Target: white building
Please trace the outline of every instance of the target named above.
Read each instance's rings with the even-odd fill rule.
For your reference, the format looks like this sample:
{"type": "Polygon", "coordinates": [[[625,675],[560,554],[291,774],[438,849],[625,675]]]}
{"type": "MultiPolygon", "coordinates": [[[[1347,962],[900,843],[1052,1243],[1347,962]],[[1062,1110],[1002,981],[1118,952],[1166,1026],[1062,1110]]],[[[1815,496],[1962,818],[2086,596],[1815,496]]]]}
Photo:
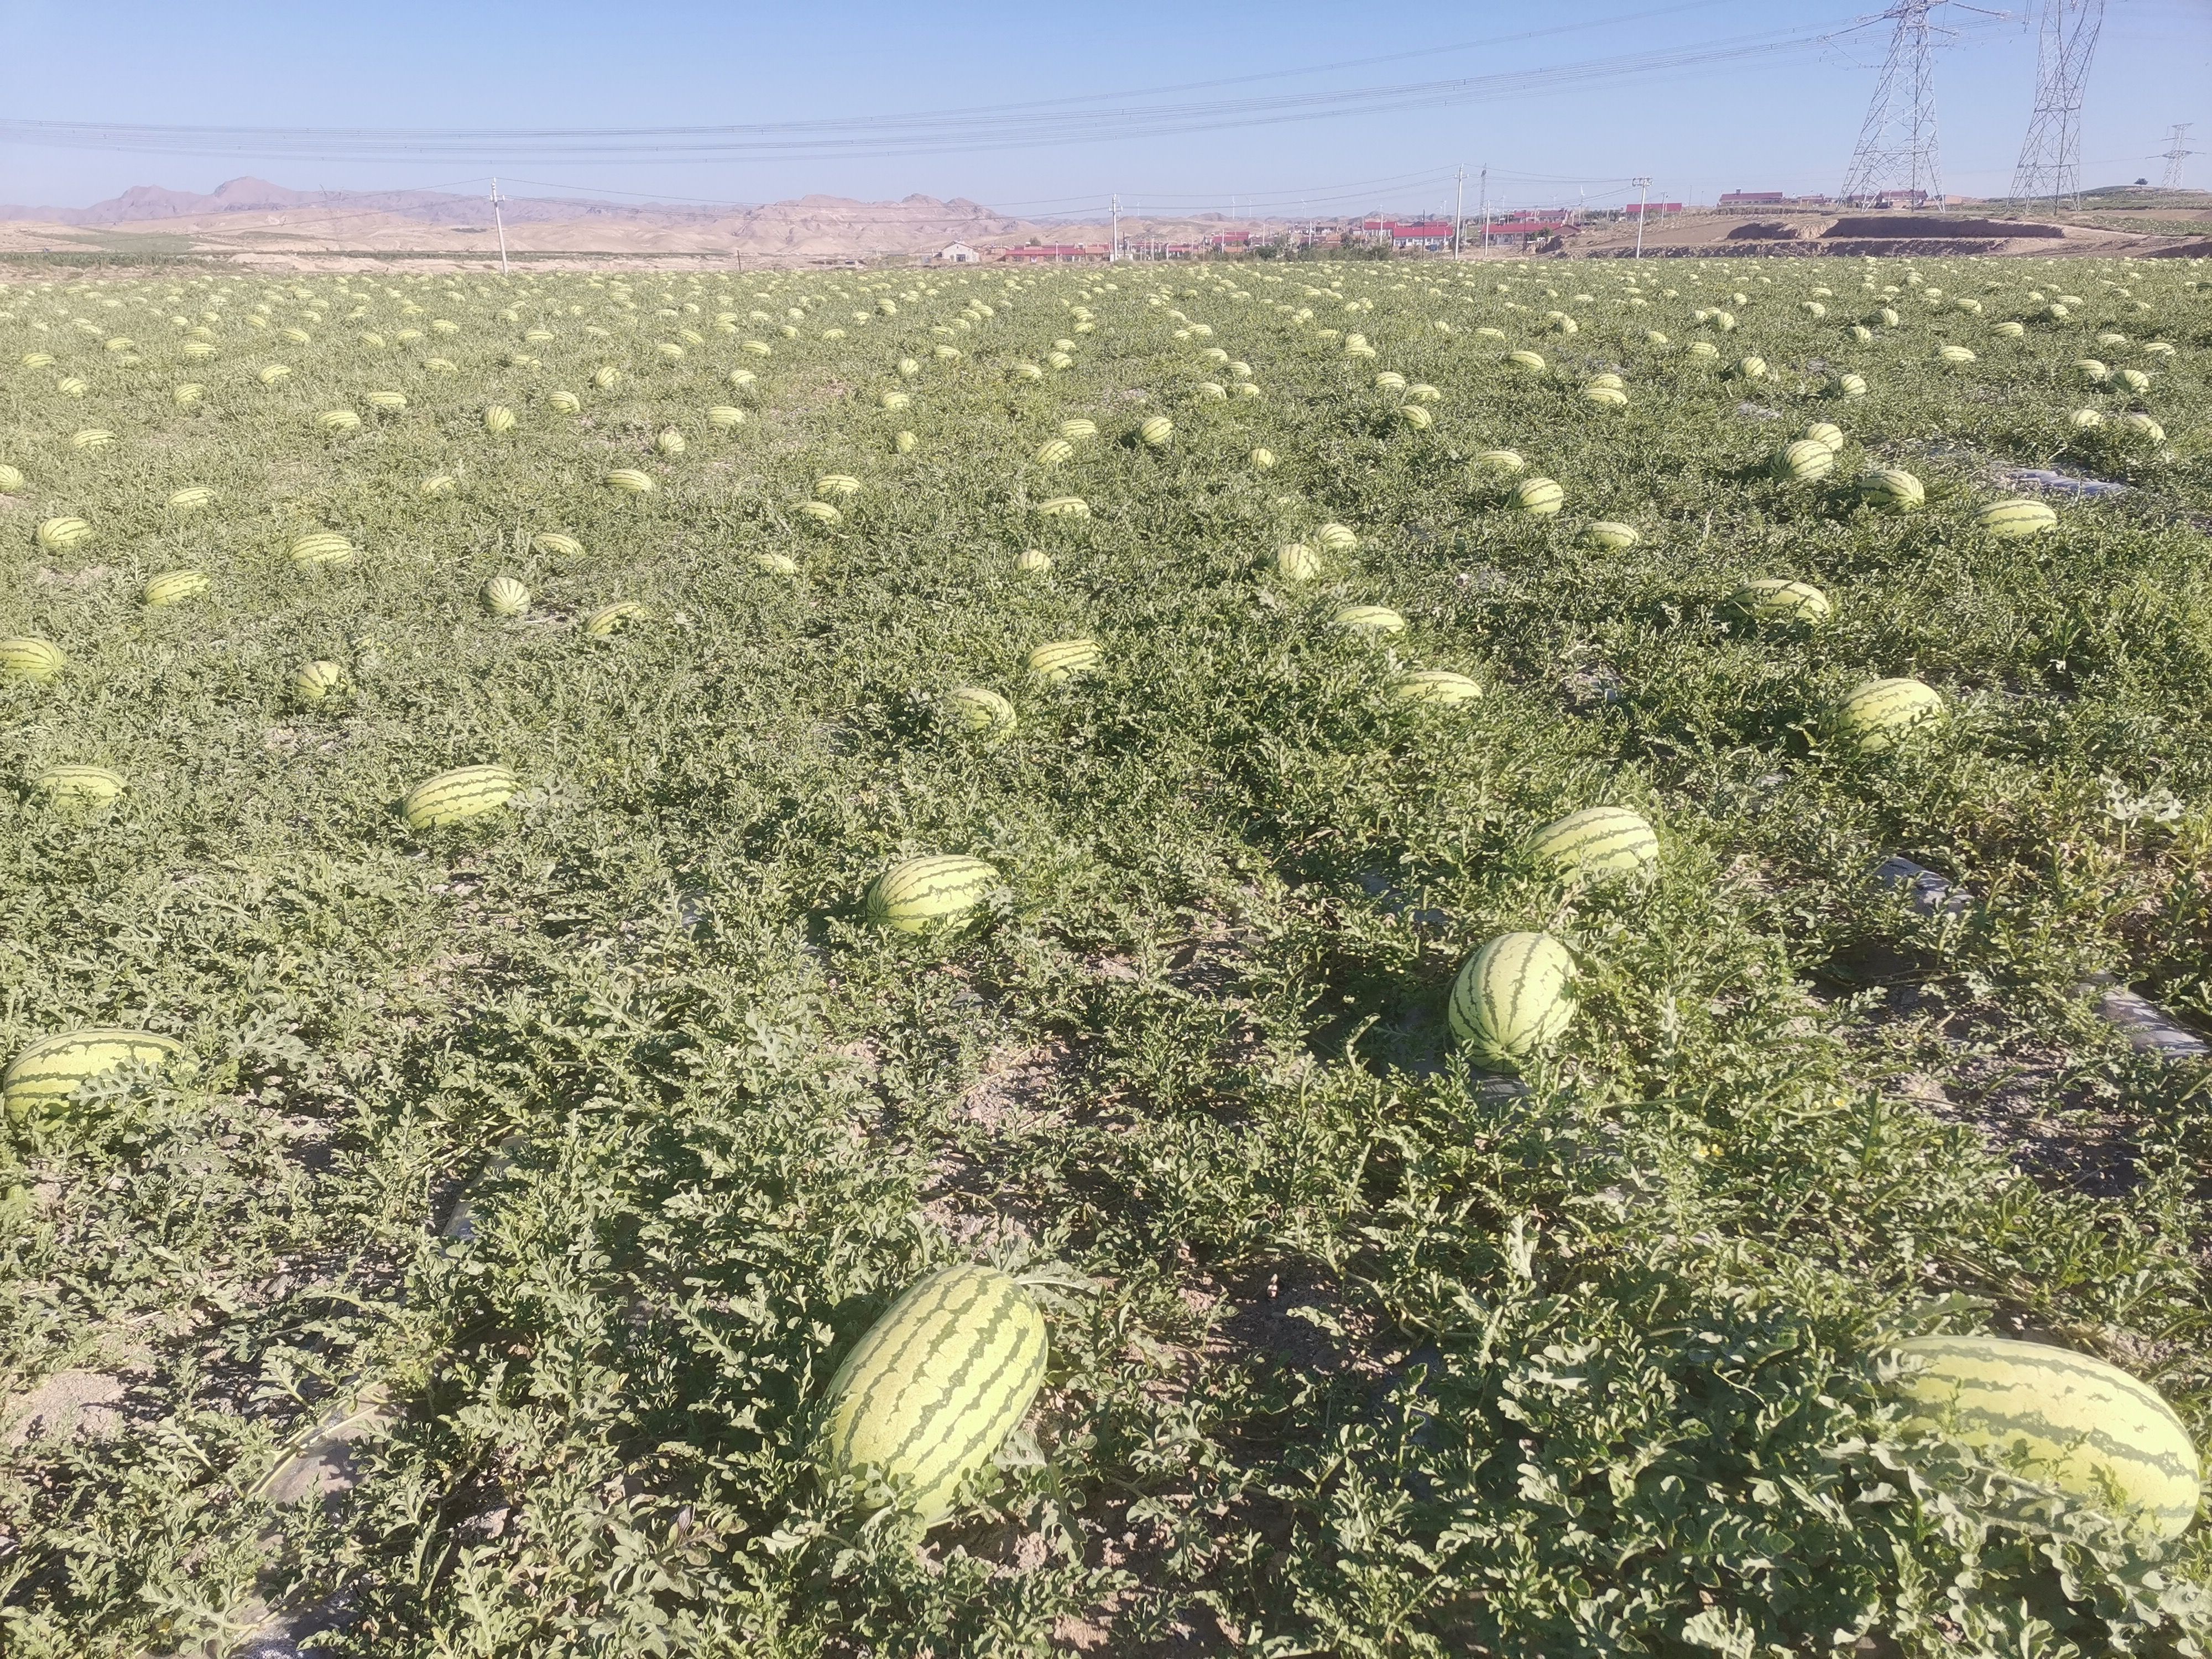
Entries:
{"type": "Polygon", "coordinates": [[[983,256],[979,251],[963,242],[957,241],[942,249],[934,258],[934,263],[965,264],[982,262],[983,256]]]}

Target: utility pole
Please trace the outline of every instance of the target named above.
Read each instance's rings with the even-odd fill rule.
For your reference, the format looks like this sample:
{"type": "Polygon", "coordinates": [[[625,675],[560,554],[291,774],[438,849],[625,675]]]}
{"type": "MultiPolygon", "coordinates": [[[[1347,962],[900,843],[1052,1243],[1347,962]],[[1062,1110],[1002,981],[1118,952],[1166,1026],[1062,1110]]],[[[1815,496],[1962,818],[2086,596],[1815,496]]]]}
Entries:
{"type": "Polygon", "coordinates": [[[1886,196],[1903,195],[1942,204],[1933,73],[1933,35],[1929,17],[1933,7],[1943,0],[1899,0],[1881,15],[1894,20],[1895,30],[1840,193],[1844,203],[1869,204],[1886,196]]]}
{"type": "Polygon", "coordinates": [[[2166,164],[2162,180],[2162,189],[2178,191],[2184,188],[2184,164],[2187,157],[2195,153],[2185,149],[2186,136],[2192,123],[2177,123],[2169,131],[2169,149],[2162,154],[2166,164]]]}
{"type": "Polygon", "coordinates": [[[2106,0],[2043,0],[2039,27],[2039,63],[2035,106],[2012,181],[2011,196],[2020,201],[2048,200],[2055,208],[2077,204],[2080,190],[2080,121],[2087,76],[2103,21],[2106,0]]]}
{"type": "Polygon", "coordinates": [[[503,277],[509,274],[507,254],[504,236],[503,218],[501,213],[501,205],[504,199],[498,192],[495,176],[491,180],[489,200],[494,209],[495,226],[497,230],[501,264],[501,272],[503,277]]]}
{"type": "Polygon", "coordinates": [[[1491,218],[1487,194],[1487,168],[1486,164],[1480,169],[1480,181],[1482,232],[1481,257],[1486,259],[1490,246],[1490,227],[1491,218]]]}
{"type": "Polygon", "coordinates": [[[1452,251],[1455,262],[1461,258],[1462,237],[1464,179],[1465,168],[1462,162],[1456,169],[1455,204],[1453,216],[1453,233],[1452,251]]]}
{"type": "Polygon", "coordinates": [[[1641,204],[1638,210],[1637,234],[1634,258],[1640,260],[1644,240],[1645,221],[1648,217],[1649,194],[1651,179],[1649,176],[1638,176],[1631,180],[1642,191],[1641,204]]]}
{"type": "Polygon", "coordinates": [[[1109,250],[1109,263],[1118,263],[1121,259],[1120,204],[1118,192],[1113,194],[1111,204],[1112,223],[1111,243],[1109,250]]]}

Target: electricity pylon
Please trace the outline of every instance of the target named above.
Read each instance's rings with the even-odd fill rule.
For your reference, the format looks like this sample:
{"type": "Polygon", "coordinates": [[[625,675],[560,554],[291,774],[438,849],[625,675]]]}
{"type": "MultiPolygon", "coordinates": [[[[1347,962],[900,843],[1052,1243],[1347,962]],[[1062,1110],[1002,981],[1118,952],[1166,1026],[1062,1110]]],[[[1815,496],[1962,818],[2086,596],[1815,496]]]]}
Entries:
{"type": "Polygon", "coordinates": [[[1864,204],[1902,196],[1908,204],[1929,199],[1940,205],[1942,198],[1934,88],[1932,8],[1942,0],[1900,0],[1881,15],[1895,21],[1891,44],[1841,191],[1843,201],[1864,204]]]}
{"type": "Polygon", "coordinates": [[[2020,200],[2047,200],[2057,207],[2077,204],[2081,188],[2081,115],[2087,76],[2101,27],[2106,0],[2042,0],[2036,103],[2011,185],[2011,197],[2020,200]]]}
{"type": "Polygon", "coordinates": [[[2186,136],[2191,123],[2181,123],[2173,125],[2169,133],[2169,149],[2162,154],[2166,164],[2161,183],[2163,190],[2178,191],[2184,188],[2184,163],[2188,157],[2196,153],[2185,149],[2186,136]]]}

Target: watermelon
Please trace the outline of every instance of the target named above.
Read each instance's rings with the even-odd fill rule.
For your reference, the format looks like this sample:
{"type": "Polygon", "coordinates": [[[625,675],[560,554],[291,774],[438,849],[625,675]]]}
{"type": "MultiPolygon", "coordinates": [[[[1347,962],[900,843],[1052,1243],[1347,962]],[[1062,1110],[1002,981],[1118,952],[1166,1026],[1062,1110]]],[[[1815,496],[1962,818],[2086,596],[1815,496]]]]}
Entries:
{"type": "Polygon", "coordinates": [[[1018,555],[1014,563],[1017,571],[1027,574],[1041,574],[1048,573],[1054,568],[1054,562],[1049,556],[1041,549],[1030,548],[1018,555]]]}
{"type": "Polygon", "coordinates": [[[578,557],[585,552],[581,544],[574,538],[562,533],[547,532],[532,536],[531,545],[534,551],[550,556],[578,557]]]}
{"type": "Polygon", "coordinates": [[[504,617],[520,616],[528,611],[532,599],[530,591],[523,583],[513,577],[500,575],[488,580],[483,591],[483,597],[487,608],[495,615],[504,617]]]}
{"type": "Polygon", "coordinates": [[[179,511],[190,511],[211,504],[216,498],[216,492],[211,488],[204,486],[191,486],[176,491],[167,498],[167,505],[173,509],[179,511]]]}
{"type": "Polygon", "coordinates": [[[1085,417],[1074,417],[1061,422],[1059,430],[1061,436],[1073,441],[1079,441],[1097,436],[1097,428],[1095,422],[1085,417]]]}
{"type": "Polygon", "coordinates": [[[1867,752],[1887,750],[1913,727],[1942,718],[1946,707],[1939,692],[1914,678],[1891,678],[1869,682],[1853,690],[1837,708],[1834,723],[1838,734],[1867,752]]]}
{"type": "Polygon", "coordinates": [[[847,499],[859,493],[862,487],[860,480],[851,475],[841,473],[828,473],[817,478],[815,487],[816,495],[822,499],[847,499]]]}
{"type": "Polygon", "coordinates": [[[1828,448],[1832,453],[1839,454],[1845,446],[1846,439],[1841,429],[1832,422],[1817,421],[1808,424],[1801,435],[1803,440],[1819,443],[1828,448]]]}
{"type": "Polygon", "coordinates": [[[1516,367],[1531,374],[1541,374],[1547,367],[1546,361],[1540,354],[1527,349],[1517,349],[1509,354],[1507,360],[1516,367]]]}
{"type": "Polygon", "coordinates": [[[1583,533],[1583,539],[1589,545],[1601,550],[1624,550],[1637,544],[1640,540],[1639,532],[1632,526],[1618,521],[1599,520],[1588,525],[1583,533]]]}
{"type": "Polygon", "coordinates": [[[497,764],[479,764],[456,769],[429,778],[410,790],[401,803],[403,814],[410,826],[418,830],[439,828],[489,813],[504,806],[520,790],[518,780],[509,769],[497,764]]]}
{"type": "Polygon", "coordinates": [[[1060,496],[1048,498],[1039,503],[1036,510],[1042,516],[1075,520],[1088,519],[1091,510],[1086,500],[1078,496],[1060,496]]]}
{"type": "Polygon", "coordinates": [[[837,507],[825,501],[808,501],[799,504],[798,510],[800,516],[826,527],[833,527],[843,522],[843,514],[837,507]]]}
{"type": "Polygon", "coordinates": [[[1555,481],[1543,477],[1533,477],[1523,480],[1516,487],[1513,495],[1514,504],[1519,511],[1535,516],[1550,516],[1559,513],[1564,504],[1564,489],[1555,481]]]}
{"type": "Polygon", "coordinates": [[[588,613],[582,622],[583,631],[589,637],[598,639],[609,638],[624,630],[634,622],[650,617],[650,611],[640,601],[622,599],[588,613]]]}
{"type": "Polygon", "coordinates": [[[1045,1321],[1033,1299],[1017,1280],[994,1268],[963,1264],[942,1270],[914,1285],[863,1336],[831,1379],[824,1407],[821,1446],[830,1467],[847,1474],[872,1468],[891,1480],[925,1528],[944,1519],[963,1480],[984,1468],[1026,1414],[1043,1380],[1049,1348],[1045,1321]]]}
{"type": "Polygon", "coordinates": [[[78,764],[49,767],[33,781],[35,791],[53,805],[94,808],[109,805],[119,798],[126,785],[122,776],[110,769],[96,766],[78,764]]]}
{"type": "Polygon", "coordinates": [[[1781,578],[1762,578],[1743,583],[1724,600],[1723,609],[1741,622],[1756,624],[1814,627],[1825,623],[1831,615],[1831,605],[1822,591],[1808,583],[1781,578]]]}
{"type": "Polygon", "coordinates": [[[26,484],[24,476],[19,469],[9,465],[0,464],[0,494],[12,494],[21,492],[26,484]]]}
{"type": "Polygon", "coordinates": [[[2056,527],[2059,520],[2054,509],[2045,502],[2030,499],[2015,499],[1990,503],[1978,511],[1978,522],[1985,533],[2000,539],[2021,539],[2036,535],[2056,527]]]}
{"type": "Polygon", "coordinates": [[[1656,872],[1660,850],[1656,832],[1647,820],[1630,809],[1615,806],[1595,806],[1572,812],[1541,828],[1531,837],[1527,848],[1533,860],[1571,881],[1588,881],[1624,877],[1647,877],[1656,872]]]}
{"type": "Polygon", "coordinates": [[[24,1048],[0,1078],[0,1094],[11,1117],[19,1119],[67,1102],[84,1083],[127,1065],[137,1065],[171,1069],[185,1054],[184,1046],[173,1039],[141,1030],[118,1028],[88,1028],[37,1040],[24,1048]]]}
{"type": "Polygon", "coordinates": [[[303,665],[292,677],[291,689],[295,698],[303,702],[319,702],[344,688],[349,678],[343,665],[326,659],[317,659],[303,665]]]}
{"type": "Polygon", "coordinates": [[[709,425],[718,429],[726,430],[744,423],[748,416],[742,409],[727,405],[713,405],[707,410],[706,418],[709,425]]]}
{"type": "Polygon", "coordinates": [[[1071,639],[1048,642],[1033,648],[1027,657],[1028,671],[1049,684],[1058,684],[1097,668],[1103,659],[1103,650],[1097,641],[1088,639],[1071,639]]]}
{"type": "Polygon", "coordinates": [[[1938,1335],[1911,1339],[1898,1345],[1909,1366],[1896,1381],[1896,1391],[1912,1410],[1901,1426],[1905,1432],[1940,1433],[1997,1456],[2020,1471],[2094,1506],[2115,1510],[2136,1530],[2159,1538],[2176,1538],[2191,1525],[2199,1502],[2202,1466],[2189,1433],[2160,1392],[2110,1364],[2050,1345],[1991,1336],[1938,1335]]]}
{"type": "Polygon", "coordinates": [[[295,566],[302,569],[327,565],[342,565],[350,562],[357,555],[357,548],[344,536],[333,531],[311,532],[297,538],[291,545],[289,556],[295,566]]]}
{"type": "Polygon", "coordinates": [[[81,517],[60,516],[48,519],[39,524],[33,533],[33,540],[41,550],[50,554],[70,550],[88,544],[94,538],[93,528],[81,517]]]}
{"type": "Polygon", "coordinates": [[[149,580],[143,591],[143,602],[149,608],[166,608],[206,592],[210,586],[210,577],[198,569],[180,569],[161,574],[149,580]]]}
{"type": "Polygon", "coordinates": [[[1905,514],[1919,510],[1925,503],[1925,489],[1918,477],[1900,469],[1881,469],[1868,473],[1860,483],[1860,496],[1876,510],[1893,514],[1905,514]]]}
{"type": "Polygon", "coordinates": [[[1356,533],[1347,527],[1337,523],[1324,523],[1315,533],[1314,544],[1324,552],[1342,555],[1355,551],[1359,543],[1356,533]]]}
{"type": "Polygon", "coordinates": [[[637,469],[623,468],[611,471],[606,474],[605,481],[606,487],[620,494],[641,495],[652,493],[656,488],[654,480],[647,474],[637,469]]]}
{"type": "Polygon", "coordinates": [[[1016,710],[1002,695],[985,688],[962,685],[946,693],[941,705],[944,719],[951,726],[995,744],[1012,733],[1017,726],[1016,710]]]}
{"type": "Polygon", "coordinates": [[[1824,442],[1810,438],[1802,438],[1787,445],[1778,459],[1778,469],[1781,473],[1798,482],[1816,482],[1829,476],[1835,464],[1836,452],[1824,442]]]}
{"type": "Polygon", "coordinates": [[[1166,416],[1156,416],[1145,421],[1139,429],[1139,436],[1146,446],[1157,448],[1164,447],[1170,441],[1175,429],[1172,421],[1166,416]]]}
{"type": "Polygon", "coordinates": [[[1340,609],[1333,618],[1334,625],[1346,632],[1362,636],[1389,636],[1406,632],[1407,625],[1405,617],[1393,609],[1377,605],[1356,605],[1340,609]]]}
{"type": "Polygon", "coordinates": [[[1278,548],[1273,562],[1277,574],[1287,581],[1303,582],[1316,579],[1323,573],[1323,563],[1319,550],[1306,543],[1289,543],[1278,548]]]}
{"type": "Polygon", "coordinates": [[[1583,387],[1579,394],[1582,400],[1599,407],[1616,408],[1624,406],[1630,401],[1626,390],[1620,387],[1593,385],[1583,387]]]}
{"type": "Polygon", "coordinates": [[[408,401],[404,394],[397,391],[381,390],[365,393],[364,400],[373,408],[386,411],[397,411],[407,407],[408,401]]]}
{"type": "Polygon", "coordinates": [[[1409,672],[1395,687],[1396,694],[1403,702],[1451,705],[1478,700],[1484,695],[1480,684],[1467,675],[1447,670],[1433,669],[1409,672]]]}
{"type": "MultiPolygon", "coordinates": [[[[1249,463],[1255,470],[1264,471],[1272,470],[1276,464],[1276,458],[1271,450],[1262,447],[1254,448],[1248,457],[1249,463]]],[[[1256,392],[1257,388],[1248,385],[1243,389],[1249,394],[1256,392]]]]}
{"type": "Polygon", "coordinates": [[[870,888],[865,907],[870,921],[890,931],[919,934],[932,925],[964,916],[1003,884],[996,869],[984,860],[963,855],[935,855],[908,860],[882,874],[870,888]]]}
{"type": "Polygon", "coordinates": [[[1575,1014],[1573,962],[1565,946],[1547,933],[1516,931],[1486,941],[1463,965],[1452,987],[1447,1013],[1450,1029],[1486,1065],[1512,1072],[1563,1034],[1575,1014]]]}
{"type": "Polygon", "coordinates": [[[1978,356],[1969,348],[1957,344],[1944,344],[1937,348],[1936,359],[1942,364],[1951,367],[1960,367],[1975,363],[1978,356]]]}
{"type": "Polygon", "coordinates": [[[1838,375],[1836,383],[1836,389],[1841,395],[1850,398],[1865,397],[1869,391],[1868,384],[1863,377],[1854,373],[1845,373],[1838,375]]]}
{"type": "Polygon", "coordinates": [[[0,637],[0,678],[41,683],[55,679],[66,665],[66,659],[59,648],[50,641],[33,636],[0,637]]]}
{"type": "Polygon", "coordinates": [[[1038,465],[1050,466],[1061,465],[1073,459],[1075,452],[1072,443],[1062,438],[1055,437],[1048,440],[1037,449],[1034,459],[1038,465]]]}
{"type": "Polygon", "coordinates": [[[1493,449],[1479,452],[1473,459],[1471,465],[1484,471],[1510,475],[1522,471],[1526,467],[1526,461],[1518,453],[1509,449],[1493,449]]]}
{"type": "Polygon", "coordinates": [[[796,561],[789,556],[780,552],[764,551],[753,555],[754,566],[765,574],[780,576],[797,575],[799,568],[796,561]]]}

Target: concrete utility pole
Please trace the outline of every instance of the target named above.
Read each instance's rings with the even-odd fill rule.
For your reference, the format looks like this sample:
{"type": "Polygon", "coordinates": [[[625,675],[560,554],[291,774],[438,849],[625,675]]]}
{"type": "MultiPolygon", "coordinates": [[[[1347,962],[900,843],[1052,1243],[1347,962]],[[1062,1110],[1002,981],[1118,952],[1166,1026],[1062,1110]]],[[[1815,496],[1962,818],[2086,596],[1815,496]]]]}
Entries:
{"type": "Polygon", "coordinates": [[[1461,258],[1462,236],[1464,180],[1465,171],[1463,163],[1457,167],[1455,174],[1455,191],[1453,220],[1452,253],[1455,261],[1461,258]]]}
{"type": "Polygon", "coordinates": [[[1648,216],[1649,194],[1651,179],[1649,176],[1639,176],[1631,181],[1640,188],[1642,193],[1638,218],[1638,227],[1634,258],[1640,259],[1644,239],[1645,222],[1648,216]]]}
{"type": "Polygon", "coordinates": [[[1119,195],[1116,191],[1112,198],[1111,208],[1112,222],[1111,245],[1109,250],[1109,263],[1118,263],[1121,258],[1121,243],[1119,195]]]}
{"type": "Polygon", "coordinates": [[[1490,246],[1490,211],[1487,196],[1487,167],[1486,164],[1480,170],[1480,180],[1482,230],[1481,257],[1486,259],[1490,246]]]}
{"type": "Polygon", "coordinates": [[[497,231],[501,264],[501,272],[503,276],[509,274],[507,252],[504,238],[503,220],[501,211],[501,204],[504,199],[498,192],[495,176],[491,180],[489,200],[494,208],[495,226],[497,231]]]}

